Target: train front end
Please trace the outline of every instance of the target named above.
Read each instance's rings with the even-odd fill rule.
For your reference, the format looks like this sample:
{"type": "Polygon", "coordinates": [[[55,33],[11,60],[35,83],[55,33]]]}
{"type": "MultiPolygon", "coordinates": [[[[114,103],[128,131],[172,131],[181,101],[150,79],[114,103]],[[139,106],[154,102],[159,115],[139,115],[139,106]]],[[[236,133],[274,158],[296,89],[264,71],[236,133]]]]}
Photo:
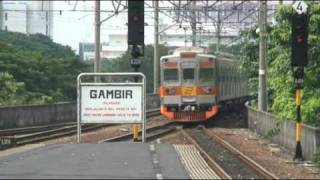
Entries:
{"type": "Polygon", "coordinates": [[[176,52],[172,55],[161,57],[161,84],[160,88],[161,110],[162,115],[174,121],[188,122],[203,121],[207,120],[216,114],[218,110],[217,101],[216,102],[217,89],[215,81],[215,57],[211,55],[207,55],[198,51],[190,50],[184,50],[176,52]]]}

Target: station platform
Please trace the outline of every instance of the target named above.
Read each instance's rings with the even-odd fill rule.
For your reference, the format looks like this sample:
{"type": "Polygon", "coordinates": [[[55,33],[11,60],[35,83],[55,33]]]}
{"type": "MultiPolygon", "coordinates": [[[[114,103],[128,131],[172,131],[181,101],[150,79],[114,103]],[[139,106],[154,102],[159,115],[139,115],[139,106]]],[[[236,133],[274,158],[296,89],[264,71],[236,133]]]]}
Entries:
{"type": "Polygon", "coordinates": [[[0,178],[3,179],[90,179],[191,179],[180,160],[174,146],[169,144],[153,144],[131,143],[125,142],[123,143],[82,144],[58,144],[48,145],[23,152],[3,157],[0,157],[0,178]]]}

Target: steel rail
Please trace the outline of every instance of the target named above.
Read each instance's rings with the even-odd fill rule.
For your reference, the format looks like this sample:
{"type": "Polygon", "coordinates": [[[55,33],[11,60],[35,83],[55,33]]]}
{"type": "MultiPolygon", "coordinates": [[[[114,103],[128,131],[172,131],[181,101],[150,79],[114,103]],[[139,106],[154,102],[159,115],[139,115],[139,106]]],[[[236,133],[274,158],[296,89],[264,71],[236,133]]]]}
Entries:
{"type": "MultiPolygon", "coordinates": [[[[202,131],[208,138],[213,140],[219,144],[225,149],[231,153],[236,157],[237,157],[245,164],[249,167],[252,168],[253,171],[257,173],[262,177],[266,179],[279,179],[279,178],[267,170],[259,164],[241,152],[229,143],[228,142],[224,140],[214,132],[210,132],[202,125],[198,126],[202,131]]],[[[213,168],[220,177],[221,174],[221,178],[226,179],[232,179],[232,177],[225,172],[225,170],[221,171],[222,168],[219,164],[217,168],[217,164],[211,157],[199,144],[188,132],[181,129],[181,133],[193,144],[194,144],[209,162],[209,163],[213,168]]]]}
{"type": "Polygon", "coordinates": [[[260,174],[267,179],[279,179],[279,178],[269,171],[256,162],[233,146],[229,143],[223,139],[214,132],[210,134],[209,133],[207,129],[203,126],[200,126],[203,130],[209,137],[213,138],[219,142],[220,144],[231,152],[235,154],[247,164],[260,174]]]}
{"type": "MultiPolygon", "coordinates": [[[[176,129],[175,125],[177,124],[174,122],[170,122],[161,125],[157,125],[152,127],[147,128],[146,131],[147,133],[146,140],[149,141],[157,138],[172,132],[177,130],[176,129]]],[[[133,133],[126,133],[128,134],[121,135],[114,137],[102,140],[97,143],[113,142],[124,141],[128,141],[133,139],[133,133]]],[[[139,136],[141,136],[142,131],[139,131],[139,136]]]]}
{"type": "Polygon", "coordinates": [[[233,178],[222,169],[220,165],[218,165],[202,147],[197,143],[195,139],[194,139],[185,131],[181,128],[179,128],[179,129],[183,136],[197,148],[202,156],[203,156],[206,161],[217,175],[222,179],[231,179],[233,178]]]}
{"type": "Polygon", "coordinates": [[[69,122],[67,123],[59,123],[46,125],[34,126],[19,128],[5,129],[1,129],[0,132],[0,136],[11,136],[19,134],[23,134],[32,133],[39,131],[43,131],[55,128],[66,126],[72,125],[76,125],[76,123],[74,122],[69,122]]]}
{"type": "MultiPolygon", "coordinates": [[[[24,128],[20,128],[7,130],[3,130],[2,133],[5,134],[10,134],[10,136],[0,136],[0,150],[3,149],[7,149],[13,147],[32,143],[44,141],[56,138],[58,138],[70,135],[76,134],[76,130],[77,126],[73,123],[65,123],[63,128],[63,124],[48,126],[44,126],[24,128]],[[56,127],[55,129],[50,129],[51,128],[53,128],[56,127]],[[21,134],[19,135],[17,137],[17,134],[21,134]],[[51,127],[48,129],[46,128],[51,127]]],[[[82,128],[84,132],[95,130],[100,128],[113,126],[119,124],[85,124],[83,128],[82,128]]],[[[160,110],[158,107],[157,109],[153,109],[149,110],[146,114],[147,118],[160,115],[160,110]]],[[[0,133],[1,135],[1,130],[0,133]]]]}

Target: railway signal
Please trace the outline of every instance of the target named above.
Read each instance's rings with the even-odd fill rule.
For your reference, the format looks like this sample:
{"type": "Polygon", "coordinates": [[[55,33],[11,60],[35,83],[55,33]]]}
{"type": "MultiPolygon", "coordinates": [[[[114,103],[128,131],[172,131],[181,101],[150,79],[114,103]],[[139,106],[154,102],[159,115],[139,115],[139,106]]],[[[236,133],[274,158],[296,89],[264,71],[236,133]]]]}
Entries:
{"type": "MultiPolygon", "coordinates": [[[[129,50],[133,59],[136,59],[144,55],[144,1],[131,1],[129,0],[128,3],[128,42],[129,50]]],[[[136,66],[141,63],[135,61],[131,61],[133,66],[136,66]]]]}
{"type": "MultiPolygon", "coordinates": [[[[133,67],[135,72],[138,72],[138,68],[140,67],[141,61],[140,57],[144,55],[144,1],[142,0],[137,1],[129,0],[128,1],[128,49],[131,55],[130,62],[131,66],[133,67]]],[[[138,137],[139,127],[137,124],[133,124],[133,139],[134,141],[138,141],[138,137]]],[[[136,76],[135,78],[135,82],[139,81],[138,80],[136,76]]]]}
{"type": "Polygon", "coordinates": [[[303,84],[304,72],[304,67],[306,67],[308,62],[308,26],[309,22],[308,11],[308,7],[304,1],[296,1],[293,5],[294,12],[292,18],[292,43],[291,64],[293,67],[294,72],[293,73],[295,85],[296,93],[296,110],[297,114],[296,121],[296,150],[294,158],[296,160],[303,160],[301,141],[302,131],[301,113],[302,95],[303,84]]]}
{"type": "Polygon", "coordinates": [[[293,14],[292,23],[292,58],[291,56],[292,62],[292,66],[303,66],[303,67],[307,66],[308,60],[307,52],[308,48],[308,14],[306,13],[301,14],[295,13],[293,14]]]}

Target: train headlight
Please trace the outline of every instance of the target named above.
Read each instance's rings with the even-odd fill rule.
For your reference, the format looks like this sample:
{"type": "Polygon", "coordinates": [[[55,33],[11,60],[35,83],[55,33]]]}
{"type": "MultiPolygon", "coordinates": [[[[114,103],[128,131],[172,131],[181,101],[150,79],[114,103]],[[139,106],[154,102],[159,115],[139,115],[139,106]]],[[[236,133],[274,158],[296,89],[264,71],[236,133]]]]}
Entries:
{"type": "Polygon", "coordinates": [[[213,89],[210,87],[204,87],[202,88],[203,92],[205,92],[206,94],[210,94],[211,93],[213,89]]]}
{"type": "Polygon", "coordinates": [[[172,88],[166,88],[166,93],[169,95],[174,95],[176,92],[176,88],[170,87],[172,88]]]}

